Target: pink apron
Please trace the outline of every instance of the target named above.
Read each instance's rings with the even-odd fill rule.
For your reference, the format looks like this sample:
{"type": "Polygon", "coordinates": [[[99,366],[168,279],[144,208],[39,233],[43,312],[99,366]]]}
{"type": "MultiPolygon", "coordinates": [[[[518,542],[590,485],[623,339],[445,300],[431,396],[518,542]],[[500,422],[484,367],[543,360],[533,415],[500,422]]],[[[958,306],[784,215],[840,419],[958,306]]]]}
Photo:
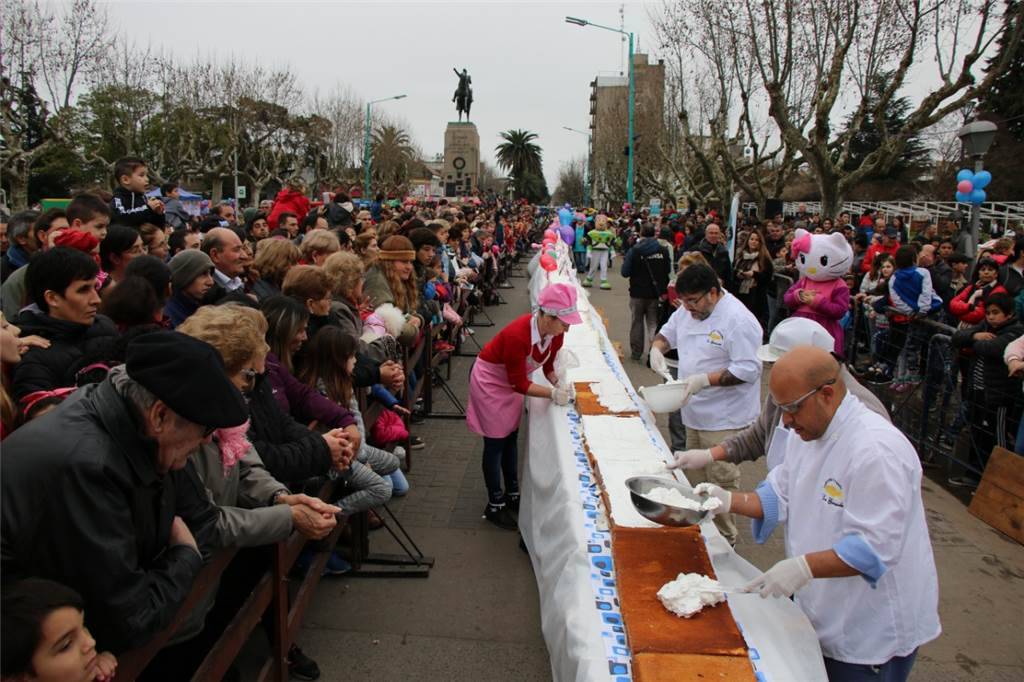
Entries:
{"type": "MultiPolygon", "coordinates": [[[[491,363],[477,358],[471,372],[468,404],[466,414],[467,425],[472,432],[488,438],[504,438],[519,428],[525,396],[517,392],[512,388],[505,365],[501,363],[491,363]]],[[[549,343],[543,351],[537,346],[532,346],[530,355],[526,358],[527,368],[530,374],[544,363],[553,344],[549,343]],[[539,360],[534,358],[534,353],[543,353],[539,360]]]]}

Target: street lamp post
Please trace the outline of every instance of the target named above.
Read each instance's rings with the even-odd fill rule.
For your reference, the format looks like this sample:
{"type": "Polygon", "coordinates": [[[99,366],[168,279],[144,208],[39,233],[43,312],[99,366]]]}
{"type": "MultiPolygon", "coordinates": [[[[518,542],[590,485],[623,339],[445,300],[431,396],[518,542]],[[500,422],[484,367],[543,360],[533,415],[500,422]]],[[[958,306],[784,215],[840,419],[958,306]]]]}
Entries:
{"type": "Polygon", "coordinates": [[[563,126],[564,129],[573,132],[587,136],[588,143],[588,154],[584,161],[583,175],[584,193],[583,200],[584,206],[590,207],[590,192],[589,169],[589,155],[591,152],[591,134],[568,126],[563,126]]]}
{"type": "Polygon", "coordinates": [[[364,130],[364,199],[369,201],[370,193],[370,138],[371,116],[371,105],[390,100],[398,100],[406,97],[408,95],[402,94],[400,95],[383,98],[367,102],[366,109],[366,120],[364,130]]]}
{"type": "MultiPolygon", "coordinates": [[[[994,138],[997,128],[996,124],[989,121],[978,120],[968,123],[959,129],[958,136],[962,142],[964,155],[974,159],[974,174],[984,169],[983,158],[994,138]]],[[[968,256],[974,257],[979,240],[980,206],[972,202],[970,227],[971,243],[968,250],[968,256]]]]}
{"type": "Polygon", "coordinates": [[[583,27],[591,26],[628,36],[628,60],[629,64],[628,81],[628,154],[627,177],[627,202],[632,206],[634,195],[634,116],[635,94],[634,52],[634,34],[616,28],[600,25],[581,18],[566,16],[565,22],[583,27]]]}

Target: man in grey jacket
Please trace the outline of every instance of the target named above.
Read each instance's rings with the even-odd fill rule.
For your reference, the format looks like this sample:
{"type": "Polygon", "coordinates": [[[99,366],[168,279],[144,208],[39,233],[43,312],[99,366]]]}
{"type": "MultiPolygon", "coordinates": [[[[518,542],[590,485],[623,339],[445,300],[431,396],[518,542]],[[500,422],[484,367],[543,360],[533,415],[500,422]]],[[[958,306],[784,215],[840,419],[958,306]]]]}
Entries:
{"type": "MultiPolygon", "coordinates": [[[[675,462],[667,466],[686,470],[702,468],[713,461],[725,461],[737,464],[767,456],[768,471],[780,464],[785,442],[790,432],[781,425],[782,412],[769,396],[765,401],[758,419],[738,434],[709,449],[697,449],[674,452],[675,462]]],[[[791,349],[801,346],[814,346],[830,352],[834,349],[834,338],[817,322],[803,318],[788,318],[777,325],[770,336],[769,343],[759,348],[758,357],[767,364],[772,364],[791,349]]],[[[847,390],[859,399],[867,408],[891,421],[890,416],[882,403],[870,390],[859,384],[845,366],[840,364],[840,373],[847,390]]]]}

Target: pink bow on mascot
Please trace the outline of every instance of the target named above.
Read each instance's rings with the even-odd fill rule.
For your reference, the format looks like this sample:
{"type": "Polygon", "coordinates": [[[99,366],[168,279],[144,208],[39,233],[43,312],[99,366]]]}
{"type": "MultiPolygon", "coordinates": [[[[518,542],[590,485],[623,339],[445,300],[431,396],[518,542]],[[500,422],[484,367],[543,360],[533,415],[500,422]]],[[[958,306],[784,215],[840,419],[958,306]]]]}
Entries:
{"type": "Polygon", "coordinates": [[[797,229],[792,245],[792,252],[796,267],[801,276],[786,292],[784,301],[794,317],[803,317],[818,322],[832,335],[835,342],[835,352],[842,355],[844,347],[844,333],[840,322],[849,309],[850,290],[842,277],[850,270],[853,259],[852,249],[842,233],[836,233],[825,235],[813,234],[803,229],[797,229]]]}

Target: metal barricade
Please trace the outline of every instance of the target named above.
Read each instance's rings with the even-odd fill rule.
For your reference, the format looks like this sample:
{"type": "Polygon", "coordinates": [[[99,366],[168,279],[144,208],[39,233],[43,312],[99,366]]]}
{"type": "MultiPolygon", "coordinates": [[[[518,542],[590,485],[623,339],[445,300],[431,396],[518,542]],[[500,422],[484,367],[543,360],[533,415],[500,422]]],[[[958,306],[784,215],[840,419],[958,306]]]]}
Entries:
{"type": "Polygon", "coordinates": [[[971,388],[976,376],[964,374],[971,357],[953,346],[954,327],[929,318],[914,319],[882,342],[877,353],[872,340],[865,337],[867,327],[862,307],[855,303],[850,328],[845,344],[847,365],[852,373],[881,400],[889,411],[893,422],[915,446],[924,465],[933,468],[944,468],[950,475],[965,472],[971,477],[980,478],[984,461],[993,444],[1002,444],[1012,450],[1022,401],[1021,394],[1004,395],[993,387],[971,388]],[[876,381],[866,375],[865,355],[876,363],[884,356],[895,372],[894,381],[876,381]],[[911,374],[916,367],[920,373],[911,374]]]}

